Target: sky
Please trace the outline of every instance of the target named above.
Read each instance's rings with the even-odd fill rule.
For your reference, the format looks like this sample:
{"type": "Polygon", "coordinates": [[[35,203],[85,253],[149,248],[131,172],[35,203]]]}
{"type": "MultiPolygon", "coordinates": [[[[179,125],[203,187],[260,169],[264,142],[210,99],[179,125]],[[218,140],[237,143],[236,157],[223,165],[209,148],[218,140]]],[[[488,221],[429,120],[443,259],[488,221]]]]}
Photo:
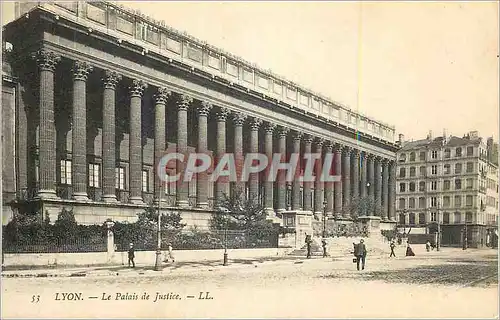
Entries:
{"type": "MultiPolygon", "coordinates": [[[[305,87],[396,128],[396,134],[403,133],[407,140],[425,138],[431,130],[434,137],[444,133],[461,136],[476,129],[482,137],[493,136],[498,142],[499,118],[499,57],[498,2],[381,2],[222,2],[208,1],[202,2],[145,2],[117,2],[140,11],[157,20],[164,20],[170,26],[247,60],[305,87]]],[[[13,19],[13,3],[2,2],[2,19],[4,24],[13,19]]]]}

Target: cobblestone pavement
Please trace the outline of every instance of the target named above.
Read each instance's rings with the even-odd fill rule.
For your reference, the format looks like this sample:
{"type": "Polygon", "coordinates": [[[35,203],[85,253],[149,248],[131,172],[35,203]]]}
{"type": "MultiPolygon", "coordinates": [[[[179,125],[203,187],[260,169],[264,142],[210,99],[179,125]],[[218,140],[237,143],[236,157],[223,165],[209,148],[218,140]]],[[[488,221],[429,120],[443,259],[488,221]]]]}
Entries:
{"type": "Polygon", "coordinates": [[[357,272],[349,256],[344,259],[330,259],[293,260],[255,264],[238,268],[209,268],[196,272],[146,273],[142,274],[130,273],[125,276],[102,276],[75,278],[3,278],[2,317],[45,317],[202,317],[359,317],[498,317],[498,287],[497,256],[495,251],[480,250],[463,252],[457,251],[427,256],[367,259],[366,270],[357,272]],[[149,294],[149,299],[142,299],[144,293],[149,294]],[[157,292],[163,299],[157,300],[157,292]]]}

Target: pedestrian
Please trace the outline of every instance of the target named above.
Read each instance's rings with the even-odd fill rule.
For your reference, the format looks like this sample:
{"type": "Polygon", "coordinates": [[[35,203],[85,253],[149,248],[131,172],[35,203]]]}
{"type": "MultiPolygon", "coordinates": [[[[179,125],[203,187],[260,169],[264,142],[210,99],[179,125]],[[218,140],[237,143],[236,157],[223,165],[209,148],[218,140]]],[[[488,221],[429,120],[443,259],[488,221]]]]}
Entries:
{"type": "Polygon", "coordinates": [[[129,244],[128,257],[128,264],[129,268],[132,262],[132,268],[135,268],[135,264],[134,260],[135,256],[135,251],[133,243],[131,243],[129,244]]]}
{"type": "Polygon", "coordinates": [[[415,255],[409,243],[407,243],[406,256],[415,256],[415,255]]]}
{"type": "Polygon", "coordinates": [[[363,271],[365,267],[365,264],[366,256],[367,252],[366,247],[362,238],[359,243],[355,247],[355,252],[357,268],[358,272],[360,269],[360,263],[361,261],[362,269],[363,271]]]}
{"type": "Polygon", "coordinates": [[[306,241],[305,239],[307,248],[307,254],[306,258],[309,259],[311,258],[311,246],[312,240],[310,235],[306,235],[306,241]]]}
{"type": "Polygon", "coordinates": [[[426,245],[426,251],[429,252],[431,247],[431,244],[429,240],[427,240],[426,245]]]}
{"type": "Polygon", "coordinates": [[[390,252],[390,257],[396,257],[394,250],[395,248],[395,243],[393,240],[390,245],[391,253],[390,252]]]}
{"type": "Polygon", "coordinates": [[[323,253],[323,257],[327,257],[328,256],[327,253],[327,243],[325,239],[322,239],[323,253]]]}
{"type": "Polygon", "coordinates": [[[168,262],[170,258],[173,261],[171,262],[175,262],[173,251],[173,249],[171,243],[168,243],[168,249],[167,249],[168,251],[164,262],[168,262]]]}

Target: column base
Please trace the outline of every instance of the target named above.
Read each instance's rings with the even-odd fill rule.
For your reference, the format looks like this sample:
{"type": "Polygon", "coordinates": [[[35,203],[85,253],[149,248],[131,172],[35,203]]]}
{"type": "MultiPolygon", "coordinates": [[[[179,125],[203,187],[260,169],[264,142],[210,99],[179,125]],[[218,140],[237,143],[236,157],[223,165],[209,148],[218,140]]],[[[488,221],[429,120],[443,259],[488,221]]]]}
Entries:
{"type": "Polygon", "coordinates": [[[276,214],[273,208],[265,208],[264,211],[266,215],[267,219],[272,219],[276,217],[276,214]]]}
{"type": "Polygon", "coordinates": [[[103,195],[102,198],[103,202],[110,203],[114,203],[118,202],[116,196],[117,195],[103,195]]]}
{"type": "Polygon", "coordinates": [[[142,198],[140,197],[132,197],[129,199],[129,203],[134,204],[144,204],[144,202],[142,198]]]}
{"type": "Polygon", "coordinates": [[[78,201],[83,201],[85,202],[90,201],[88,197],[87,193],[83,192],[76,192],[72,194],[72,199],[78,201]]]}
{"type": "Polygon", "coordinates": [[[176,202],[176,206],[179,207],[189,207],[189,201],[185,200],[177,200],[176,202]]]}
{"type": "Polygon", "coordinates": [[[201,202],[196,204],[196,208],[201,209],[208,209],[209,207],[208,202],[201,202]]]}
{"type": "Polygon", "coordinates": [[[58,198],[55,190],[45,189],[44,191],[43,189],[38,191],[37,196],[38,197],[41,199],[53,199],[58,198]]]}

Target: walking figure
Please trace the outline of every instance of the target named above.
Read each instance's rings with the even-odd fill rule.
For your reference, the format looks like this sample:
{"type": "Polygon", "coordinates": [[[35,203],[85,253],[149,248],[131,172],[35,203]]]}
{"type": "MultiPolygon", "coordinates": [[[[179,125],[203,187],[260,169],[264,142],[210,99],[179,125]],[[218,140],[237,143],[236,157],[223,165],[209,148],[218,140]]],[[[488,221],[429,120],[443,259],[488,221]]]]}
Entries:
{"type": "Polygon", "coordinates": [[[173,253],[173,249],[171,243],[168,243],[168,252],[165,258],[165,261],[163,262],[168,262],[170,258],[173,261],[171,262],[175,262],[175,261],[173,253]]]}
{"type": "Polygon", "coordinates": [[[429,240],[427,240],[426,245],[426,251],[429,252],[431,247],[431,244],[429,240]]]}
{"type": "Polygon", "coordinates": [[[360,261],[362,265],[362,270],[364,270],[365,266],[366,255],[367,253],[366,247],[363,239],[361,239],[359,245],[358,243],[355,247],[355,252],[357,268],[358,272],[360,269],[360,261]]]}
{"type": "Polygon", "coordinates": [[[310,235],[306,235],[306,241],[305,239],[307,248],[307,254],[306,258],[308,259],[311,258],[311,246],[312,240],[310,235]]]}
{"type": "Polygon", "coordinates": [[[323,253],[323,257],[327,257],[327,243],[325,239],[322,239],[323,253]]]}
{"type": "Polygon", "coordinates": [[[135,250],[133,244],[134,243],[130,243],[128,253],[128,264],[129,268],[132,262],[132,268],[135,268],[135,264],[134,260],[135,256],[135,250]]]}
{"type": "Polygon", "coordinates": [[[393,240],[390,245],[391,253],[390,252],[390,257],[396,257],[394,250],[395,248],[395,244],[393,240]]]}

